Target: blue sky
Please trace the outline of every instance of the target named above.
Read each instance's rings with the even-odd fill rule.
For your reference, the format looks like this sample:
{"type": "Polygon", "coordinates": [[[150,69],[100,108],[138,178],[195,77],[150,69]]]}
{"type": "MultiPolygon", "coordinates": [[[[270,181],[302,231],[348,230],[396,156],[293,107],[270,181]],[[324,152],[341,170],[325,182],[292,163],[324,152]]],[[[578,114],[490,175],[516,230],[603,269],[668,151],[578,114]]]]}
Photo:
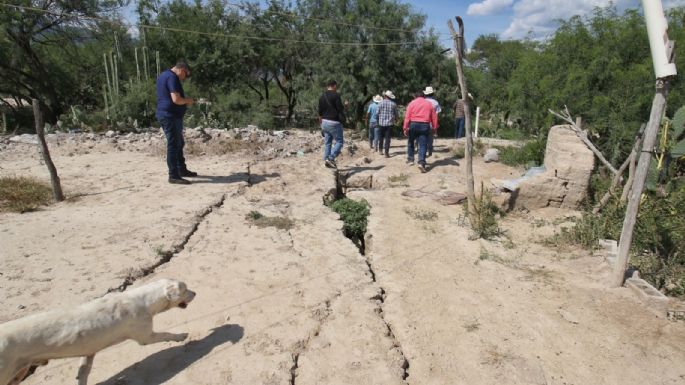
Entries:
{"type": "MultiPolygon", "coordinates": [[[[447,19],[458,15],[463,18],[465,26],[465,35],[468,47],[481,34],[495,34],[504,39],[517,39],[524,38],[530,34],[533,38],[544,38],[554,32],[557,26],[556,20],[567,19],[575,15],[585,16],[592,12],[594,7],[605,7],[611,3],[617,6],[618,10],[641,7],[641,0],[482,0],[398,0],[412,5],[416,11],[427,15],[427,27],[433,26],[437,32],[441,33],[442,45],[451,46],[447,24],[447,19]]],[[[662,0],[664,8],[679,7],[685,6],[685,0],[662,0]]]]}

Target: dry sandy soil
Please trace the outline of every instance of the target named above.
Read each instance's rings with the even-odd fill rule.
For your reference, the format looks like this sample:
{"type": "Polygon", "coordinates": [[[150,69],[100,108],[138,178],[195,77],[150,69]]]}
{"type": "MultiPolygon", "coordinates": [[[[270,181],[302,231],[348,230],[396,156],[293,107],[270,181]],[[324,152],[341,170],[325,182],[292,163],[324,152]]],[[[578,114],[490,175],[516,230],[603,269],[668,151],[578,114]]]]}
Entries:
{"type": "MultiPolygon", "coordinates": [[[[107,349],[96,356],[90,384],[311,384],[685,384],[685,325],[653,313],[629,288],[606,289],[610,267],[602,257],[583,250],[550,248],[541,243],[578,213],[551,209],[510,214],[499,222],[508,235],[496,241],[470,240],[459,205],[445,206],[427,197],[413,198],[401,195],[410,188],[426,192],[465,191],[465,167],[449,155],[453,141],[440,139],[428,174],[404,163],[404,141],[395,141],[389,159],[370,153],[361,141],[354,156],[346,150],[338,165],[359,177],[372,176],[372,188],[348,190],[348,197],[368,200],[371,209],[364,256],[343,234],[338,215],[322,204],[322,196],[335,186],[332,173],[321,164],[317,135],[301,134],[317,145],[303,155],[262,161],[240,152],[223,155],[189,156],[188,164],[201,174],[190,187],[166,184],[164,157],[157,151],[129,151],[104,144],[79,153],[65,144],[51,148],[69,200],[27,214],[0,213],[0,323],[44,310],[75,305],[112,291],[166,277],[183,280],[199,295],[186,310],[174,309],[156,317],[156,330],[191,333],[188,341],[141,346],[129,341],[107,349]],[[255,226],[246,217],[252,211],[294,221],[291,229],[255,226]]],[[[31,175],[47,181],[47,172],[34,146],[17,144],[0,151],[0,175],[31,175]]],[[[26,384],[75,384],[77,359],[54,360],[27,379],[26,384]]],[[[521,170],[475,160],[476,181],[519,176],[521,170]]]]}

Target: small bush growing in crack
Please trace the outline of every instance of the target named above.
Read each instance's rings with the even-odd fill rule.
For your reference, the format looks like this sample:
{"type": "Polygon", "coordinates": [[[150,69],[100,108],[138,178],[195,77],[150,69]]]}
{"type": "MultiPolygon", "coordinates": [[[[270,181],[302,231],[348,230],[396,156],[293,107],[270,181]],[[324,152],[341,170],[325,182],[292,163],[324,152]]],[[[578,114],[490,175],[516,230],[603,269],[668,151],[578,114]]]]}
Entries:
{"type": "Polygon", "coordinates": [[[423,210],[418,208],[411,209],[406,208],[404,210],[408,215],[417,220],[428,221],[434,221],[438,219],[438,212],[428,209],[423,210]]]}
{"type": "Polygon", "coordinates": [[[370,213],[370,208],[368,202],[365,200],[357,201],[347,198],[343,198],[334,202],[329,206],[332,210],[340,215],[340,219],[344,222],[343,229],[345,236],[353,240],[363,240],[367,227],[367,218],[370,213]]]}
{"type": "Polygon", "coordinates": [[[283,230],[290,230],[294,225],[294,221],[288,218],[284,217],[271,217],[265,216],[257,211],[252,210],[246,215],[246,219],[250,222],[256,226],[260,228],[269,227],[274,227],[283,230]]]}

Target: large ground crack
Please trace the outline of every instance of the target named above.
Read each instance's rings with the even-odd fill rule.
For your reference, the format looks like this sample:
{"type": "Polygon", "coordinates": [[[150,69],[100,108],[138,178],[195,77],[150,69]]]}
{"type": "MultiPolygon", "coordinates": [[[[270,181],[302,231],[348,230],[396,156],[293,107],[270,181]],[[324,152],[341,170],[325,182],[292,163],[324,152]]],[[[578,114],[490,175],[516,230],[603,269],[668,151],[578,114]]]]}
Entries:
{"type": "MultiPolygon", "coordinates": [[[[395,334],[391,325],[386,318],[383,308],[386,298],[386,292],[379,281],[372,261],[369,257],[366,248],[366,218],[364,218],[364,234],[358,234],[344,230],[344,233],[358,248],[360,254],[363,258],[368,270],[369,275],[374,285],[378,287],[378,294],[369,299],[376,301],[377,307],[377,313],[387,328],[387,336],[392,340],[392,348],[398,352],[401,358],[401,367],[403,371],[402,378],[405,382],[409,375],[409,363],[395,334]]],[[[334,174],[336,188],[331,190],[323,197],[324,204],[328,206],[337,200],[346,198],[344,189],[341,187],[344,185],[340,173],[336,171],[334,174]]],[[[299,356],[294,359],[295,366],[297,366],[297,360],[299,356]]],[[[370,215],[370,211],[366,210],[367,216],[370,215]]]]}

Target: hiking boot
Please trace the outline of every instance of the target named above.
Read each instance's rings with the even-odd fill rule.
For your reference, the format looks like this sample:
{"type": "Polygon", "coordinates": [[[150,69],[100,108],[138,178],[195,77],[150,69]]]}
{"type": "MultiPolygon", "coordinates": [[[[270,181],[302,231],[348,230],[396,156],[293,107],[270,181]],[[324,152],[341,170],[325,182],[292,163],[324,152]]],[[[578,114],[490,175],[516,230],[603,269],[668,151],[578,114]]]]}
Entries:
{"type": "Polygon", "coordinates": [[[191,171],[186,169],[181,171],[180,174],[181,177],[194,177],[198,176],[198,173],[196,172],[191,171]]]}
{"type": "Polygon", "coordinates": [[[414,165],[414,161],[412,160],[407,160],[406,163],[408,165],[414,165]]]}
{"type": "Polygon", "coordinates": [[[187,185],[191,184],[191,182],[185,179],[178,177],[180,178],[171,178],[171,176],[168,180],[168,183],[172,184],[176,184],[187,185]]]}
{"type": "Polygon", "coordinates": [[[325,166],[329,168],[337,168],[337,166],[334,160],[332,159],[326,159],[325,162],[325,166]]]}
{"type": "Polygon", "coordinates": [[[384,157],[387,158],[389,158],[389,156],[390,158],[389,153],[385,153],[384,157]]]}
{"type": "Polygon", "coordinates": [[[418,167],[421,172],[422,173],[428,172],[427,171],[427,169],[425,165],[423,164],[419,164],[418,167]]]}

